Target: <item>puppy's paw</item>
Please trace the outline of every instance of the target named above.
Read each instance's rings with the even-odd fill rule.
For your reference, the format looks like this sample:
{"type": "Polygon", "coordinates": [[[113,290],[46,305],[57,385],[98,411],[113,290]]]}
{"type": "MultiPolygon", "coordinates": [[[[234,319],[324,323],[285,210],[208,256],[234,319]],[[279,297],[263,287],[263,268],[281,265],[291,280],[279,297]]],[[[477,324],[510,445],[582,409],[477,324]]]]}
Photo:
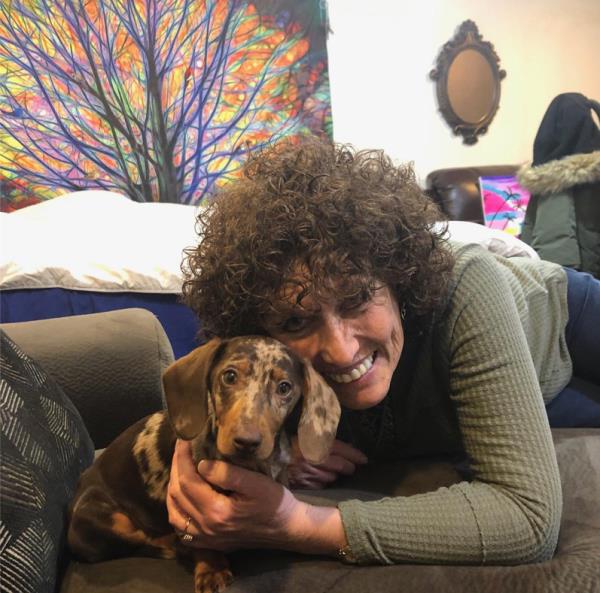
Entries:
{"type": "Polygon", "coordinates": [[[195,583],[194,593],[222,593],[233,580],[232,571],[227,568],[208,572],[202,572],[196,571],[194,579],[195,583]]]}

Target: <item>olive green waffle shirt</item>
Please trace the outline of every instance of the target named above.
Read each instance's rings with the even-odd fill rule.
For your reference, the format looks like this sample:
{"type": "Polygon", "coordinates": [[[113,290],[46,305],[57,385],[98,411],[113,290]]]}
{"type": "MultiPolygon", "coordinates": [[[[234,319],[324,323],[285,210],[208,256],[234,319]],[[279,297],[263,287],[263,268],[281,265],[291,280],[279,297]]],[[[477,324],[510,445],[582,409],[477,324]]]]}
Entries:
{"type": "Polygon", "coordinates": [[[385,498],[374,502],[351,500],[338,504],[350,547],[359,563],[513,564],[543,561],[552,557],[557,542],[562,504],[561,486],[553,444],[544,405],[570,381],[572,369],[563,333],[567,321],[566,272],[556,264],[524,258],[502,258],[474,245],[455,246],[456,260],[446,311],[424,341],[414,362],[413,377],[405,397],[410,402],[424,401],[425,430],[410,431],[399,406],[394,406],[396,427],[406,426],[409,436],[398,455],[439,452],[454,447],[453,433],[469,458],[474,480],[417,496],[385,498]],[[431,418],[431,430],[427,430],[427,418],[431,418]]]}

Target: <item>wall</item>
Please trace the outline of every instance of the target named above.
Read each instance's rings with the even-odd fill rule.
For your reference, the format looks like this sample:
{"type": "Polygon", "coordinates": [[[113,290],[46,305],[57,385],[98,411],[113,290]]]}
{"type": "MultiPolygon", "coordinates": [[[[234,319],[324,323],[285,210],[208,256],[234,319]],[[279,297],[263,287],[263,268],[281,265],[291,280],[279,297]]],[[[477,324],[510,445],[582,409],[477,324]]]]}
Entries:
{"type": "Polygon", "coordinates": [[[562,92],[579,92],[600,101],[600,0],[422,0],[415,2],[400,0],[328,0],[331,33],[328,44],[335,140],[361,147],[384,148],[397,161],[414,161],[416,174],[422,182],[429,171],[443,167],[524,162],[531,159],[533,141],[542,117],[552,98],[562,92]],[[487,133],[473,146],[463,145],[461,137],[454,135],[437,110],[434,82],[429,79],[429,71],[435,67],[439,51],[466,18],[475,21],[484,40],[492,43],[507,75],[502,84],[500,107],[487,133]]]}

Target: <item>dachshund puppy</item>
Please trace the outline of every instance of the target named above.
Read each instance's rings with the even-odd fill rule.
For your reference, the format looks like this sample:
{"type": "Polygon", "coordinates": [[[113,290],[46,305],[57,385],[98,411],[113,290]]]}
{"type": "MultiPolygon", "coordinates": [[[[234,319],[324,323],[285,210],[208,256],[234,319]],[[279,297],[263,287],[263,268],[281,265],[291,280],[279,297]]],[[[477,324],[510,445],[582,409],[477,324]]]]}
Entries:
{"type": "Polygon", "coordinates": [[[194,461],[205,459],[223,459],[265,474],[283,483],[287,483],[287,465],[291,458],[290,441],[285,429],[286,420],[300,399],[302,408],[297,430],[300,449],[306,460],[317,464],[326,457],[333,442],[341,409],[334,392],[308,362],[301,360],[282,344],[270,338],[251,336],[224,340],[214,339],[169,366],[164,373],[163,382],[167,411],[156,413],[139,421],[117,437],[82,475],[69,511],[68,543],[75,556],[84,561],[95,562],[117,557],[141,555],[168,558],[191,555],[194,565],[195,593],[221,592],[233,579],[226,558],[221,552],[185,547],[168,522],[166,499],[172,457],[177,438],[191,441],[194,461]]]}

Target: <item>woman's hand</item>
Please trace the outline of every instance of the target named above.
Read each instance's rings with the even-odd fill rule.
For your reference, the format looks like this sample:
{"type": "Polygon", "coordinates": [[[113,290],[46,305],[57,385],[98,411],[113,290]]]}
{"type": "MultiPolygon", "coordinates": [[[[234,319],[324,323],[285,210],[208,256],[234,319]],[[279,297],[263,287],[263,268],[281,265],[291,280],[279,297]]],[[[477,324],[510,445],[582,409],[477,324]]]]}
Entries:
{"type": "Polygon", "coordinates": [[[277,546],[289,536],[289,529],[294,513],[299,513],[302,505],[289,490],[266,476],[222,461],[200,461],[197,472],[192,458],[190,443],[178,440],[175,448],[167,497],[169,520],[178,533],[186,532],[195,537],[191,545],[223,551],[230,551],[240,548],[277,546]]]}
{"type": "Polygon", "coordinates": [[[367,463],[367,458],[361,451],[342,441],[335,440],[329,455],[320,465],[313,465],[304,459],[299,448],[298,440],[295,435],[292,439],[292,462],[288,469],[288,474],[291,488],[321,489],[337,480],[340,475],[351,475],[356,471],[356,466],[367,463]]]}

